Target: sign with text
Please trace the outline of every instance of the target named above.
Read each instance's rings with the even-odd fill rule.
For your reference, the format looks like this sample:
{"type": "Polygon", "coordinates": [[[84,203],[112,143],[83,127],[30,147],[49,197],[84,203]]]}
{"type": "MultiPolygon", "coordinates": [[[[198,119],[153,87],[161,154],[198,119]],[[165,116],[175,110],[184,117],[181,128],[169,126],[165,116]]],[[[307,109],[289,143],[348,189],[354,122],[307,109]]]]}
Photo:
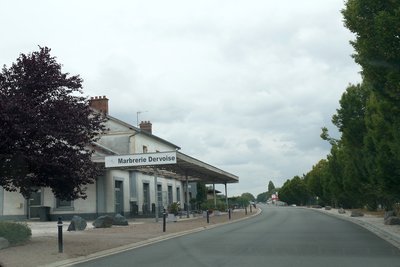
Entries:
{"type": "Polygon", "coordinates": [[[120,167],[144,166],[158,165],[176,164],[177,158],[176,152],[158,152],[156,153],[151,153],[135,154],[129,155],[113,156],[109,156],[105,157],[105,168],[120,167]]]}

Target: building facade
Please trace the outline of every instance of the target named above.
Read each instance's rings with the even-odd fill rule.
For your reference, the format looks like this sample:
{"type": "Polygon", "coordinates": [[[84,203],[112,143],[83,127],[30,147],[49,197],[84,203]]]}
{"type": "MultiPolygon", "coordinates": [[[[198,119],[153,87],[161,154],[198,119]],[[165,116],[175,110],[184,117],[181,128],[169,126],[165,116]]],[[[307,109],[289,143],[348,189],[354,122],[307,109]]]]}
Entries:
{"type": "MultiPolygon", "coordinates": [[[[37,192],[33,194],[29,200],[24,199],[20,193],[6,191],[0,186],[0,219],[5,220],[9,219],[22,220],[29,219],[56,220],[60,216],[64,219],[70,219],[74,214],[87,219],[93,219],[101,215],[113,215],[118,213],[127,217],[154,216],[156,210],[161,212],[174,202],[178,202],[182,209],[185,203],[189,203],[188,198],[196,198],[196,183],[185,183],[175,177],[166,175],[159,176],[155,173],[144,172],[139,169],[119,168],[104,168],[103,173],[97,177],[94,184],[87,185],[87,198],[70,201],[66,201],[55,198],[50,188],[37,188],[37,192]]],[[[104,114],[106,118],[105,124],[107,131],[101,135],[98,141],[90,145],[95,152],[91,158],[94,162],[104,167],[105,157],[109,156],[176,151],[181,148],[152,134],[152,124],[148,121],[144,121],[137,127],[113,117],[108,114],[108,99],[104,96],[92,98],[89,103],[93,109],[104,114]]]]}

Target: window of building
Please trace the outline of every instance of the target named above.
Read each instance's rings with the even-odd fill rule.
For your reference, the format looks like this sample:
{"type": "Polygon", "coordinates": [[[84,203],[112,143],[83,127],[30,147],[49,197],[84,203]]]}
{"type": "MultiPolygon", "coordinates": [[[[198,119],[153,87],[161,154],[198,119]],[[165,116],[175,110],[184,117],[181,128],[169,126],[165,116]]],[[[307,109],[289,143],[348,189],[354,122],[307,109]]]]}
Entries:
{"type": "Polygon", "coordinates": [[[180,187],[177,187],[176,189],[177,197],[176,195],[177,202],[180,202],[180,187]]]}
{"type": "Polygon", "coordinates": [[[148,149],[146,145],[145,147],[143,144],[143,153],[148,153],[148,149]]]}
{"type": "Polygon", "coordinates": [[[73,207],[73,201],[67,200],[62,200],[57,198],[56,201],[56,208],[59,209],[72,209],[73,207]]]}
{"type": "Polygon", "coordinates": [[[147,214],[150,213],[150,187],[148,182],[144,182],[146,183],[143,183],[143,205],[142,210],[143,214],[147,214]]]}
{"type": "Polygon", "coordinates": [[[163,201],[162,196],[162,186],[163,185],[159,184],[157,186],[157,195],[158,207],[161,209],[163,203],[162,199],[163,201]]]}
{"type": "Polygon", "coordinates": [[[172,186],[168,185],[168,205],[171,205],[173,202],[173,191],[172,186]]]}

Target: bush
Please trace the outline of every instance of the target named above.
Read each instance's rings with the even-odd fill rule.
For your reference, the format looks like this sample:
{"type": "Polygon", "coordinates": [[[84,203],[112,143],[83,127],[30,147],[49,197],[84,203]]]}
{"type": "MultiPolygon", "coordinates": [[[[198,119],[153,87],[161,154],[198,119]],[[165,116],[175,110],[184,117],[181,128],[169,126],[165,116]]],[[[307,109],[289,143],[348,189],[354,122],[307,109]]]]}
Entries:
{"type": "Polygon", "coordinates": [[[180,207],[179,203],[175,202],[173,202],[168,208],[168,213],[176,215],[178,215],[180,208],[180,207]]]}
{"type": "Polygon", "coordinates": [[[0,237],[3,237],[8,240],[11,245],[22,243],[29,240],[32,234],[31,230],[27,224],[25,223],[19,223],[3,221],[0,221],[0,237]]]}
{"type": "Polygon", "coordinates": [[[217,200],[217,203],[215,208],[214,200],[207,200],[207,202],[203,202],[200,207],[203,210],[208,210],[212,212],[213,210],[226,211],[226,206],[225,202],[221,201],[222,200],[217,200]]]}
{"type": "Polygon", "coordinates": [[[396,213],[393,215],[400,217],[400,203],[395,203],[393,206],[394,213],[396,213]]]}

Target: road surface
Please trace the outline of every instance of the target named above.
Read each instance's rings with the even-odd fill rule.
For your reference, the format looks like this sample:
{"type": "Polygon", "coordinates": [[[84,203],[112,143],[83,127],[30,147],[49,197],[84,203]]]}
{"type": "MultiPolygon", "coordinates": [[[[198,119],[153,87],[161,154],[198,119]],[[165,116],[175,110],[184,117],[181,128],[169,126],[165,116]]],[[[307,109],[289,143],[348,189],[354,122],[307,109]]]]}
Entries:
{"type": "Polygon", "coordinates": [[[375,266],[400,266],[400,250],[356,224],[327,215],[314,210],[296,207],[261,206],[263,213],[251,219],[218,227],[125,252],[83,263],[76,266],[160,266],[165,267],[172,266],[176,267],[183,266],[189,267],[206,266],[264,266],[329,267],[360,266],[364,267],[375,266]]]}

